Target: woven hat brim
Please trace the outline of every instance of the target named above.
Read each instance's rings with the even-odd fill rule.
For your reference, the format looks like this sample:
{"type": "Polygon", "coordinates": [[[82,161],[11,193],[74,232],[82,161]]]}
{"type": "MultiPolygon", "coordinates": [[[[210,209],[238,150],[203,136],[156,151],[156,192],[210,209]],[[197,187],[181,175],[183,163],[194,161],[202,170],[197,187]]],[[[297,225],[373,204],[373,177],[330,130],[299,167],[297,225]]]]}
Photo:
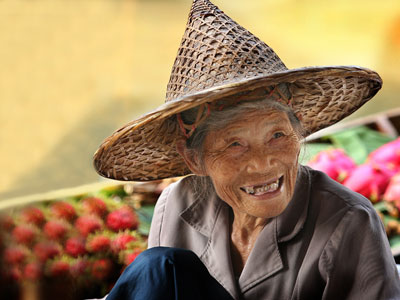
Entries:
{"type": "Polygon", "coordinates": [[[97,172],[102,176],[118,180],[135,181],[145,181],[162,179],[190,174],[190,171],[176,150],[176,139],[182,136],[175,122],[166,122],[166,120],[178,113],[205,103],[234,95],[240,92],[253,90],[262,87],[272,86],[281,83],[291,83],[294,88],[292,92],[293,96],[290,106],[302,122],[308,135],[337,122],[354,112],[375,95],[382,85],[382,81],[378,74],[371,70],[355,66],[324,66],[293,69],[222,85],[176,99],[162,105],[158,109],[130,122],[113,133],[110,137],[106,138],[94,155],[94,165],[97,172]]]}

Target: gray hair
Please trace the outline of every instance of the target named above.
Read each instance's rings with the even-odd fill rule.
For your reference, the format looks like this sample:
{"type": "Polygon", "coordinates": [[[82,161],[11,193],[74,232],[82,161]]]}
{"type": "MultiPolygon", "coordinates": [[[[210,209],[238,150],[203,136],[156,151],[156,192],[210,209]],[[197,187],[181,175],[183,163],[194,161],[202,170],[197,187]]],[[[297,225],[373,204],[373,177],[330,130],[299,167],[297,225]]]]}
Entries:
{"type": "MultiPolygon", "coordinates": [[[[201,123],[199,125],[193,133],[186,141],[186,147],[189,149],[194,151],[199,158],[201,163],[203,164],[204,155],[203,143],[209,131],[219,130],[224,128],[236,118],[249,112],[254,111],[266,111],[271,109],[275,109],[286,113],[293,128],[299,137],[302,138],[305,136],[305,132],[301,123],[294,113],[291,108],[276,101],[271,99],[260,99],[262,100],[250,101],[244,101],[221,110],[212,110],[207,118],[201,123]]],[[[215,191],[211,178],[208,176],[192,176],[191,178],[194,191],[196,198],[205,198],[209,197],[211,193],[215,191]]],[[[196,118],[197,114],[199,108],[196,107],[181,113],[181,118],[185,124],[193,124],[196,118]]]]}

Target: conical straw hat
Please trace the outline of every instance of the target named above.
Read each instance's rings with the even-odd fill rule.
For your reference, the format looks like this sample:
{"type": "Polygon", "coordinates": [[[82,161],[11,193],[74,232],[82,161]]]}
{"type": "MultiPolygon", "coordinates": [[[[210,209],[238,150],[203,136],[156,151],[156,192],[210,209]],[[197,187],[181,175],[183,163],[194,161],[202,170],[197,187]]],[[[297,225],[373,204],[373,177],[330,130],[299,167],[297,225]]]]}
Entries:
{"type": "Polygon", "coordinates": [[[115,132],[103,142],[94,155],[94,167],[100,175],[119,180],[146,181],[185,175],[191,173],[176,150],[176,140],[182,136],[176,118],[176,114],[205,103],[210,103],[262,88],[269,88],[285,82],[289,86],[292,97],[287,103],[301,120],[308,134],[312,133],[335,123],[352,113],[374,96],[381,87],[382,81],[376,72],[356,66],[336,66],[310,67],[288,70],[281,60],[270,47],[230,18],[208,0],[194,0],[190,11],[186,29],[181,42],[168,85],[165,104],[136,120],[132,121],[115,132]]]}

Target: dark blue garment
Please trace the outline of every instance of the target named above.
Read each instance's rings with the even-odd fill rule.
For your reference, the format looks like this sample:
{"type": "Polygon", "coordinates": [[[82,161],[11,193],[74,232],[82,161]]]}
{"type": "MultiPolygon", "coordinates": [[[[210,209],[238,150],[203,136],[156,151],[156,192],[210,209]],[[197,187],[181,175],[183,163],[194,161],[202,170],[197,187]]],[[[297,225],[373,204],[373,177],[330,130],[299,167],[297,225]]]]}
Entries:
{"type": "Polygon", "coordinates": [[[121,300],[125,299],[134,300],[187,300],[211,300],[213,299],[218,300],[233,299],[230,295],[209,273],[207,269],[198,257],[191,251],[183,249],[162,247],[154,247],[143,252],[126,268],[109,294],[106,300],[121,300]]]}

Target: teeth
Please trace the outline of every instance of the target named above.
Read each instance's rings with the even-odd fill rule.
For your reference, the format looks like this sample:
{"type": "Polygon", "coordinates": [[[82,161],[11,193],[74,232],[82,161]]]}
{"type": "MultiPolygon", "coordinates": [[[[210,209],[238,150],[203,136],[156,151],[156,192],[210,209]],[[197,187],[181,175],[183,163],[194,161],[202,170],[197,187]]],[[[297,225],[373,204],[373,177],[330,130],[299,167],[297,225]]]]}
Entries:
{"type": "Polygon", "coordinates": [[[243,188],[246,193],[251,194],[259,195],[263,194],[267,192],[272,192],[277,190],[279,186],[279,179],[274,182],[268,185],[256,186],[258,187],[253,186],[249,187],[245,187],[243,188]]]}
{"type": "Polygon", "coordinates": [[[254,188],[252,187],[245,187],[245,191],[250,194],[254,194],[254,188]]]}

